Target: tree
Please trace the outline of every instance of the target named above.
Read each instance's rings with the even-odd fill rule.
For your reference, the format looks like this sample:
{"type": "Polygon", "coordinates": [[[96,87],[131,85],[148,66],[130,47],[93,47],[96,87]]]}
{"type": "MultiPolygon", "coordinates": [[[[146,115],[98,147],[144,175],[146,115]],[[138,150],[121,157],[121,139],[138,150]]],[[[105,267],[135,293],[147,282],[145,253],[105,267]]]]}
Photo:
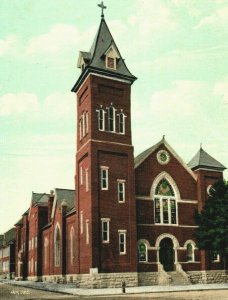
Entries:
{"type": "Polygon", "coordinates": [[[196,237],[198,241],[197,245],[199,249],[208,250],[211,254],[213,251],[219,253],[224,265],[224,270],[226,267],[226,257],[228,253],[228,183],[222,180],[218,180],[210,189],[210,194],[202,211],[196,214],[196,222],[199,227],[197,228],[196,233],[196,237]]]}

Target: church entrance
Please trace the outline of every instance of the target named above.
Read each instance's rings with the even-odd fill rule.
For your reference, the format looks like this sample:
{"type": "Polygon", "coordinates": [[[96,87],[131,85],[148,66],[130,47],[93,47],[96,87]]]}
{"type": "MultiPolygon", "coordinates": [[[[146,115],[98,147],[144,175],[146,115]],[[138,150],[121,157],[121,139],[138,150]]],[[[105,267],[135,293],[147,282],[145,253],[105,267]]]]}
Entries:
{"type": "Polygon", "coordinates": [[[160,243],[159,258],[160,262],[163,266],[165,271],[167,272],[171,271],[174,271],[174,265],[175,255],[173,247],[174,247],[172,239],[168,238],[163,238],[160,243]]]}

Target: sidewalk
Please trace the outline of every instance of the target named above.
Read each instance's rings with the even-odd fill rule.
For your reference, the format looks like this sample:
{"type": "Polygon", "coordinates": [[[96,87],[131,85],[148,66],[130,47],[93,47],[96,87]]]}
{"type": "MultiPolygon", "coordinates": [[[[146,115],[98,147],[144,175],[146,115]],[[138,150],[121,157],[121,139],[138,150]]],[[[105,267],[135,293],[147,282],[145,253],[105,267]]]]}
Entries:
{"type": "MultiPolygon", "coordinates": [[[[122,294],[122,289],[120,288],[89,289],[76,288],[74,284],[62,284],[41,282],[21,281],[6,280],[2,280],[1,282],[7,284],[24,287],[42,290],[46,291],[57,292],[66,294],[87,296],[91,295],[117,295],[122,294]]],[[[187,291],[191,291],[214,290],[221,290],[228,289],[228,283],[224,283],[220,284],[201,284],[181,286],[150,286],[130,287],[126,287],[126,294],[131,294],[152,293],[170,292],[187,291]]]]}

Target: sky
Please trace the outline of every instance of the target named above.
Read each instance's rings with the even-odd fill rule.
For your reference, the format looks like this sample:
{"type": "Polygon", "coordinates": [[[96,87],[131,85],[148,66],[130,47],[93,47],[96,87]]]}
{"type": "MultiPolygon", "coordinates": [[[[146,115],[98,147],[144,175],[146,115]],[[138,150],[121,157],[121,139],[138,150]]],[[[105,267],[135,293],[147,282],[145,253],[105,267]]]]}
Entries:
{"type": "MultiPolygon", "coordinates": [[[[32,192],[48,192],[54,188],[74,188],[74,178],[76,143],[76,101],[75,94],[70,92],[80,73],[77,64],[79,50],[89,51],[100,22],[100,10],[97,6],[99,0],[0,0],[0,168],[0,234],[6,232],[20,219],[22,214],[29,208],[32,192]]],[[[204,150],[228,167],[228,25],[228,0],[105,0],[105,18],[117,45],[129,69],[139,79],[132,85],[132,132],[135,155],[155,144],[165,135],[168,142],[187,164],[198,151],[201,143],[204,150]]],[[[228,180],[228,171],[224,176],[228,180]]]]}

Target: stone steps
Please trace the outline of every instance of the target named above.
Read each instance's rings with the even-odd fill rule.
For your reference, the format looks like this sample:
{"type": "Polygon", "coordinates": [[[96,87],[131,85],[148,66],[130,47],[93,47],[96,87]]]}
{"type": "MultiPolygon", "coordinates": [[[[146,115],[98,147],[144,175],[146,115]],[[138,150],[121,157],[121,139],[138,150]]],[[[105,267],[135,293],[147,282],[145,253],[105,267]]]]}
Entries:
{"type": "Polygon", "coordinates": [[[170,277],[171,280],[170,285],[188,285],[190,284],[188,280],[189,279],[187,279],[179,273],[177,272],[167,272],[167,273],[170,277]]]}

